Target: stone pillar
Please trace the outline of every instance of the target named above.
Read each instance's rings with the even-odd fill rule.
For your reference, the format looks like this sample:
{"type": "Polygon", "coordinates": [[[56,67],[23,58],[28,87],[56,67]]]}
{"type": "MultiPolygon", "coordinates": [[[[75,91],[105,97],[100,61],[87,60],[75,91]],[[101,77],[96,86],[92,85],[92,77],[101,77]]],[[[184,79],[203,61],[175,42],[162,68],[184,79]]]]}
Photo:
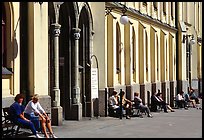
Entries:
{"type": "Polygon", "coordinates": [[[73,82],[72,91],[73,92],[71,113],[72,113],[72,119],[75,120],[81,120],[82,118],[82,104],[80,102],[80,91],[78,79],[79,79],[79,57],[78,55],[79,45],[80,31],[82,31],[78,28],[74,28],[72,29],[73,33],[73,37],[75,41],[75,45],[73,47],[73,63],[72,67],[73,66],[72,72],[73,80],[72,78],[73,82]]]}
{"type": "Polygon", "coordinates": [[[52,33],[53,37],[54,51],[54,82],[52,92],[53,90],[52,99],[52,124],[55,125],[62,125],[62,107],[60,105],[60,97],[59,80],[59,49],[59,41],[60,29],[61,25],[57,23],[55,23],[51,25],[52,33]]]}

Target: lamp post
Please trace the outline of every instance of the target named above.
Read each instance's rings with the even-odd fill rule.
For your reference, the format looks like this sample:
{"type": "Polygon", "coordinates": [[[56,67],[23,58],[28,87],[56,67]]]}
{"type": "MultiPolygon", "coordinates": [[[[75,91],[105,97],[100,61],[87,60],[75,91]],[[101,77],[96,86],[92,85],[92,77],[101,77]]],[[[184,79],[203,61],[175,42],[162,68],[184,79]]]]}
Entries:
{"type": "Polygon", "coordinates": [[[183,35],[183,42],[184,44],[186,39],[186,50],[187,60],[187,64],[188,68],[187,66],[187,71],[188,85],[190,89],[191,87],[191,61],[192,49],[192,45],[195,44],[195,40],[193,35],[183,35]],[[189,41],[190,36],[191,38],[189,41]]]}
{"type": "Polygon", "coordinates": [[[52,124],[57,125],[62,125],[62,107],[60,105],[60,97],[59,80],[59,46],[59,41],[60,29],[61,25],[58,23],[59,17],[59,13],[60,5],[64,3],[62,2],[53,2],[54,9],[55,13],[55,23],[52,23],[51,25],[51,29],[53,37],[54,51],[54,64],[53,62],[54,68],[54,84],[52,88],[53,93],[52,100],[52,124]]]}
{"type": "Polygon", "coordinates": [[[111,13],[112,11],[112,10],[116,9],[121,10],[122,14],[123,13],[120,18],[120,23],[124,25],[128,23],[130,23],[128,16],[125,14],[127,10],[127,8],[124,4],[123,7],[121,7],[113,6],[115,7],[111,6],[106,6],[106,12],[105,16],[110,14],[116,19],[116,17],[114,17],[111,13]]]}

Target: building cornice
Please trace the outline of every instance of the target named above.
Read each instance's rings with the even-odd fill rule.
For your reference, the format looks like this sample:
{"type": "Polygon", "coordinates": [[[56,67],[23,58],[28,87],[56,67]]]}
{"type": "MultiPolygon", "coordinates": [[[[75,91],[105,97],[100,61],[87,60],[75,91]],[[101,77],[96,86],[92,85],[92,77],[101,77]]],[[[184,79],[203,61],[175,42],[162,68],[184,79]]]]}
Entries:
{"type": "MultiPolygon", "coordinates": [[[[151,25],[155,25],[153,26],[158,27],[175,33],[177,32],[177,30],[175,27],[168,25],[170,24],[163,23],[159,20],[152,18],[152,17],[145,14],[143,14],[139,11],[135,9],[128,7],[127,8],[127,12],[125,14],[129,17],[133,18],[134,19],[138,19],[143,22],[147,23],[151,25]]],[[[118,7],[122,8],[123,6],[124,5],[117,2],[106,2],[105,6],[108,7],[118,7]]],[[[117,13],[121,13],[121,10],[116,8],[112,10],[115,11],[117,13]]]]}

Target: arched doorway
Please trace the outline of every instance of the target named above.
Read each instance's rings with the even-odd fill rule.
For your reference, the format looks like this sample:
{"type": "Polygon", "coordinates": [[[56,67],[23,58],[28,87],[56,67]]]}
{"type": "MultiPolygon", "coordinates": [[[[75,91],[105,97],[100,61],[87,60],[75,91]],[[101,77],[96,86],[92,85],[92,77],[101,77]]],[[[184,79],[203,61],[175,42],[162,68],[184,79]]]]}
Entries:
{"type": "MultiPolygon", "coordinates": [[[[72,58],[72,52],[74,41],[72,37],[72,30],[76,25],[76,17],[75,12],[74,3],[70,2],[65,2],[60,6],[59,17],[59,24],[61,25],[59,39],[59,79],[60,99],[60,105],[63,109],[63,117],[66,121],[67,120],[71,119],[72,96],[72,63],[74,58],[72,58]]],[[[49,77],[50,85],[49,83],[50,89],[50,93],[52,93],[52,90],[54,79],[53,57],[54,55],[53,53],[54,51],[51,33],[50,32],[49,43],[49,77]]],[[[49,3],[49,25],[50,27],[52,23],[56,23],[55,22],[54,8],[52,3],[49,3]]]]}
{"type": "Polygon", "coordinates": [[[85,117],[90,117],[91,115],[91,71],[90,52],[90,18],[87,7],[85,5],[83,8],[82,6],[81,12],[79,18],[79,28],[81,29],[79,43],[79,81],[80,95],[82,107],[82,116],[85,117]]]}
{"type": "Polygon", "coordinates": [[[60,98],[60,104],[63,108],[63,117],[66,119],[70,119],[71,117],[70,113],[71,115],[72,97],[72,79],[72,70],[71,68],[73,60],[72,55],[72,47],[74,43],[74,41],[72,37],[72,28],[74,28],[76,19],[75,17],[73,3],[63,3],[65,4],[61,5],[59,17],[59,23],[61,26],[61,31],[59,39],[59,78],[60,98]]]}

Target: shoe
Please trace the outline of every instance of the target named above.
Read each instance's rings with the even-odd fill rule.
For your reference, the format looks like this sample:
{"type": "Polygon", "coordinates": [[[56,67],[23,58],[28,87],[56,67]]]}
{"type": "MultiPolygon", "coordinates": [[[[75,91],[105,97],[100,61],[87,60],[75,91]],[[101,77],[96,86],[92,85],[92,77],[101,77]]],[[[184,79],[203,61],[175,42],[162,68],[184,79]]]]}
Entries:
{"type": "Polygon", "coordinates": [[[164,111],[164,113],[168,113],[168,111],[164,111]]]}
{"type": "Polygon", "coordinates": [[[130,116],[126,116],[126,119],[130,119],[130,116]]]}
{"type": "Polygon", "coordinates": [[[58,138],[54,133],[49,136],[52,138],[58,138]]]}
{"type": "Polygon", "coordinates": [[[189,110],[187,109],[189,108],[185,107],[186,110],[189,110]]]}
{"type": "Polygon", "coordinates": [[[171,112],[176,112],[173,110],[171,110],[171,112]]]}
{"type": "Polygon", "coordinates": [[[153,118],[151,117],[153,117],[150,113],[147,117],[153,118]]]}
{"type": "Polygon", "coordinates": [[[35,138],[44,138],[38,134],[34,135],[37,137],[35,138]]]}

